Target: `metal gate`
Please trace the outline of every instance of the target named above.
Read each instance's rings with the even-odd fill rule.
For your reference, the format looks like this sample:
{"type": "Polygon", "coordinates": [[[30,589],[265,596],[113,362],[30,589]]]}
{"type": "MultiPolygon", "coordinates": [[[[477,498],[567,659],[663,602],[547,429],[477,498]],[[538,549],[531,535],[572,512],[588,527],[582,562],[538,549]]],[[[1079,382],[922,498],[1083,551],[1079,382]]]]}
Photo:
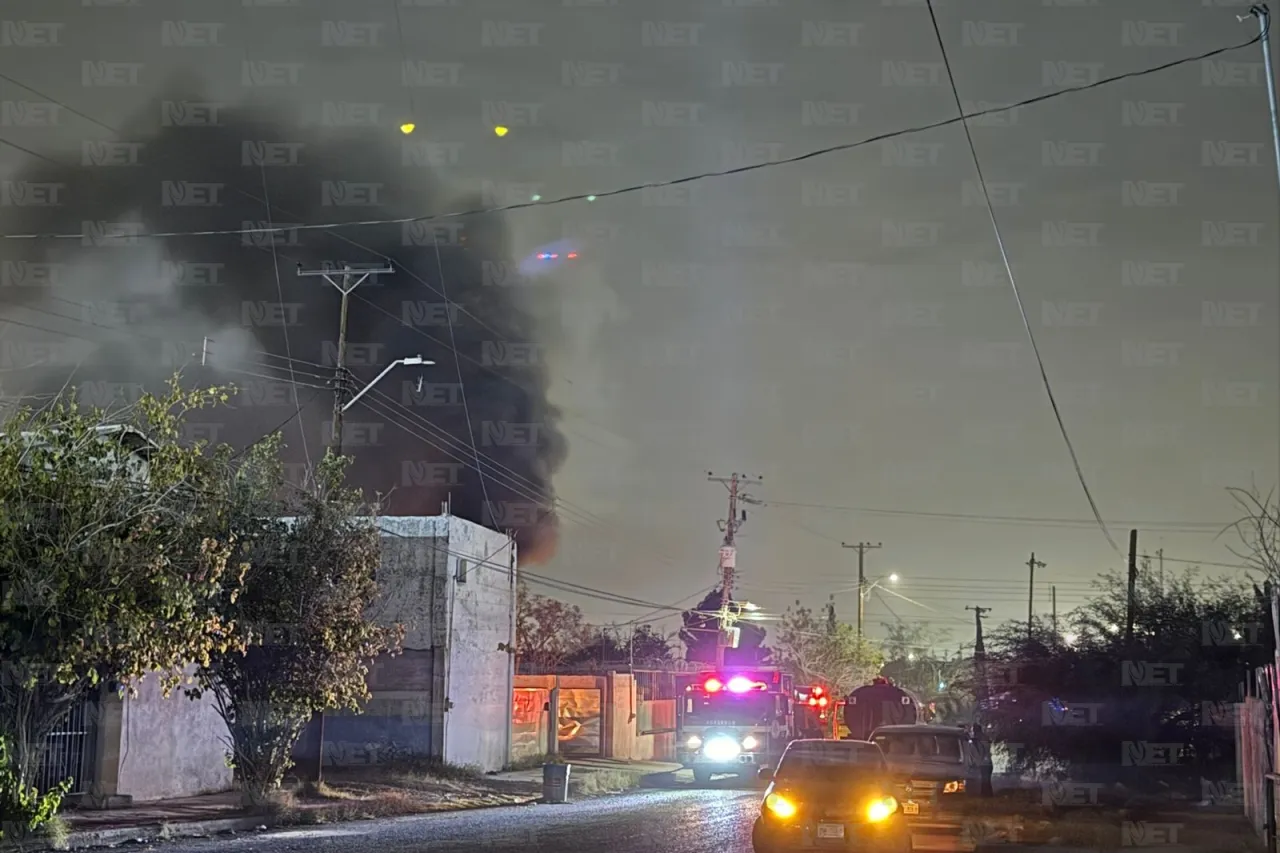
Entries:
{"type": "Polygon", "coordinates": [[[94,771],[93,762],[96,744],[96,704],[90,694],[75,702],[54,730],[46,738],[45,749],[35,784],[40,792],[48,791],[66,779],[71,779],[70,794],[84,794],[94,781],[94,771]]]}

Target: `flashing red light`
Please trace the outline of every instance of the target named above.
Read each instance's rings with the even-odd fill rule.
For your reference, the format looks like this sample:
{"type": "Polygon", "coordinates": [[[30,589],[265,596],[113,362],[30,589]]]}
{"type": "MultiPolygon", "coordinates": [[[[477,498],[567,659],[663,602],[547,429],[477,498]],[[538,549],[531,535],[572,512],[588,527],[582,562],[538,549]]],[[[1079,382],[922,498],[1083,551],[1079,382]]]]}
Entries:
{"type": "Polygon", "coordinates": [[[808,700],[808,704],[815,707],[818,703],[817,697],[810,696],[808,700]]]}
{"type": "Polygon", "coordinates": [[[819,707],[823,708],[827,707],[828,703],[827,697],[823,696],[818,698],[817,703],[819,707]]]}
{"type": "Polygon", "coordinates": [[[708,693],[715,693],[721,690],[723,686],[719,679],[711,678],[704,683],[704,690],[708,693]]]}
{"type": "Polygon", "coordinates": [[[727,685],[728,691],[735,693],[745,693],[754,690],[766,689],[766,685],[761,682],[753,682],[752,680],[742,676],[735,676],[729,680],[727,685]]]}
{"type": "Polygon", "coordinates": [[[567,254],[567,258],[570,259],[575,259],[579,256],[577,252],[571,252],[567,254]]]}
{"type": "Polygon", "coordinates": [[[823,688],[819,686],[815,686],[812,690],[812,695],[818,696],[822,695],[824,692],[823,688]]]}

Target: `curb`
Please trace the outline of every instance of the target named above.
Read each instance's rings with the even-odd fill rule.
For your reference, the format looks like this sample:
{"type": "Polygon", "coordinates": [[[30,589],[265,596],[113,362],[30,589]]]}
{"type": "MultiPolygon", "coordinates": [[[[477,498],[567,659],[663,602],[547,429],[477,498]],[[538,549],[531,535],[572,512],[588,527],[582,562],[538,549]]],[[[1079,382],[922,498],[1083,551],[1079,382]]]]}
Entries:
{"type": "Polygon", "coordinates": [[[95,830],[72,831],[68,834],[65,844],[57,846],[47,840],[38,840],[10,847],[0,845],[0,851],[19,853],[30,851],[74,850],[108,847],[129,843],[146,843],[159,840],[208,837],[230,832],[251,832],[263,827],[270,829],[279,825],[275,818],[264,816],[169,823],[160,822],[133,826],[95,830]]]}
{"type": "MultiPolygon", "coordinates": [[[[0,853],[32,853],[43,851],[81,850],[114,847],[119,845],[183,839],[208,838],[229,833],[244,833],[265,834],[273,830],[284,830],[310,826],[305,823],[284,821],[277,817],[263,815],[257,816],[168,823],[160,822],[99,830],[70,831],[64,845],[56,847],[47,840],[32,841],[21,846],[6,846],[0,843],[0,853]]],[[[430,816],[501,808],[520,807],[541,804],[536,798],[524,802],[487,804],[465,808],[431,811],[387,818],[391,820],[403,820],[430,816]]],[[[341,824],[357,824],[371,822],[367,820],[348,820],[341,824]]]]}

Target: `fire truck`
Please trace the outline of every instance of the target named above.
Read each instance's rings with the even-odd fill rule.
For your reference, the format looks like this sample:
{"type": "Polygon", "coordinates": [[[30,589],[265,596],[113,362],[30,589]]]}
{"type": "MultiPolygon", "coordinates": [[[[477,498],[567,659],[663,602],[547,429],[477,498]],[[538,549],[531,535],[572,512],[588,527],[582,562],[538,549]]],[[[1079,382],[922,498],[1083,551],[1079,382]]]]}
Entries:
{"type": "Polygon", "coordinates": [[[757,667],[749,669],[723,669],[685,677],[677,717],[677,750],[679,763],[693,771],[697,784],[706,784],[714,774],[755,775],[760,767],[775,766],[786,746],[795,738],[794,690],[792,677],[778,669],[757,667]]]}

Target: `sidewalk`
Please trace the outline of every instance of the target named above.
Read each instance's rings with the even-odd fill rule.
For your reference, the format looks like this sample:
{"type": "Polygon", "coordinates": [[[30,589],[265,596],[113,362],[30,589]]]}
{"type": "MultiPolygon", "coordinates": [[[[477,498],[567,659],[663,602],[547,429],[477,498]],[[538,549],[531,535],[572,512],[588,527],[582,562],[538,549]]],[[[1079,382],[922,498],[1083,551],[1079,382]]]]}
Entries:
{"type": "MultiPolygon", "coordinates": [[[[663,762],[627,761],[618,759],[580,758],[565,756],[564,761],[570,765],[570,777],[571,785],[575,778],[601,773],[620,774],[637,777],[637,783],[641,778],[657,776],[668,776],[682,770],[682,764],[663,762]]],[[[498,773],[488,777],[500,781],[542,784],[543,768],[539,766],[530,769],[498,773]]]]}
{"type": "MultiPolygon", "coordinates": [[[[168,838],[213,836],[223,834],[264,831],[285,822],[279,815],[250,814],[243,806],[237,791],[184,798],[138,803],[126,808],[103,810],[69,810],[61,813],[70,830],[67,849],[81,849],[168,838]]],[[[681,769],[679,764],[622,761],[606,759],[570,760],[572,787],[591,795],[636,788],[647,777],[667,777],[681,769]]],[[[532,769],[491,774],[480,777],[474,784],[505,791],[505,795],[480,800],[442,793],[435,808],[425,808],[415,813],[535,803],[541,795],[542,770],[540,766],[532,769]]],[[[296,804],[293,819],[297,822],[297,812],[336,808],[334,803],[309,801],[296,804]]],[[[328,777],[347,782],[348,775],[334,770],[328,777]]]]}

